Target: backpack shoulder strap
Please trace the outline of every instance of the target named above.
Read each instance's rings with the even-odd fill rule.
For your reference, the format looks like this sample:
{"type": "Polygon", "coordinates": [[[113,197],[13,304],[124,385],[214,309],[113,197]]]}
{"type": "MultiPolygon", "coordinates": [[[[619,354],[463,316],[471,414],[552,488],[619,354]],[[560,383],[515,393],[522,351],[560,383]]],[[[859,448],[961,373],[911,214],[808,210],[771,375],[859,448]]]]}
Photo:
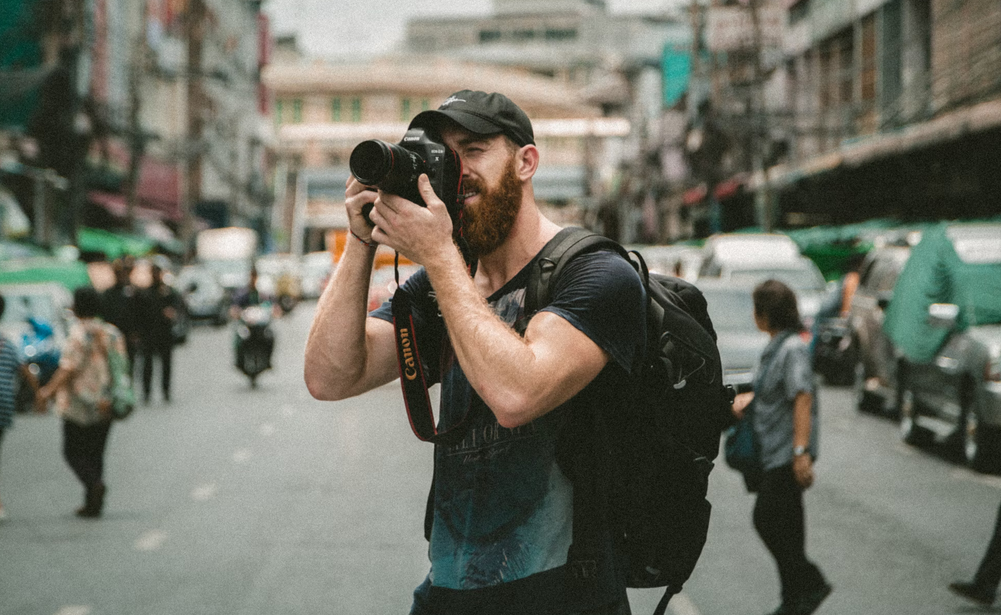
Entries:
{"type": "Polygon", "coordinates": [[[524,313],[528,316],[551,302],[552,285],[562,272],[568,262],[581,253],[601,249],[609,249],[617,252],[629,261],[629,253],[619,244],[613,240],[579,227],[566,227],[544,246],[536,258],[531,268],[526,290],[524,313]]]}

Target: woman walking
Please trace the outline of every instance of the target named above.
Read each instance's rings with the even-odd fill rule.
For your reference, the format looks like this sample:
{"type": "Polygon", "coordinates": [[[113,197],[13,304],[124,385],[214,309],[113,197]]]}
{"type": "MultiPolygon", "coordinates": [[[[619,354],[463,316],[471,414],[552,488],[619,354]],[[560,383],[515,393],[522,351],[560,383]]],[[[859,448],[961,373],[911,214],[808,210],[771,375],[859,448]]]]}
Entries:
{"type": "Polygon", "coordinates": [[[754,527],[776,562],[781,584],[781,605],[772,615],[809,615],[815,611],[832,590],[817,566],[808,559],[805,552],[805,520],[802,493],[814,483],[813,462],[817,454],[818,436],[814,381],[808,346],[799,335],[803,328],[798,312],[795,294],[787,285],[775,280],[767,280],[753,290],[754,317],[758,328],[770,335],[771,339],[762,354],[751,393],[738,394],[733,410],[740,418],[753,398],[753,425],[760,447],[760,458],[763,472],[753,513],[754,527]]]}
{"type": "Polygon", "coordinates": [[[84,505],[75,511],[78,517],[95,518],[101,515],[107,489],[103,479],[104,456],[111,423],[111,399],[110,394],[111,376],[108,359],[108,349],[114,347],[124,356],[126,352],[124,338],[116,328],[97,317],[100,307],[100,296],[91,286],[75,290],[73,309],[77,319],[71,328],[61,355],[59,367],[49,382],[39,390],[40,401],[44,403],[54,396],[57,413],[63,420],[63,454],[69,466],[85,488],[84,505]]]}

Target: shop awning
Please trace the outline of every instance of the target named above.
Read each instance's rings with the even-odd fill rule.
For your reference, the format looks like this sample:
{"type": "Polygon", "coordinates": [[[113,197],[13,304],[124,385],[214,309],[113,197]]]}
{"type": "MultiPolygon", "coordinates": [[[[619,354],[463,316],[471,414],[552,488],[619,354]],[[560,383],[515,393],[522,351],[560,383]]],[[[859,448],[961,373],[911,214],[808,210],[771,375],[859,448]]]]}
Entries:
{"type": "Polygon", "coordinates": [[[125,255],[138,256],[146,255],[154,250],[156,243],[150,239],[133,235],[117,233],[101,229],[82,227],[77,231],[78,249],[82,252],[96,252],[103,253],[109,259],[114,259],[125,255]]]}

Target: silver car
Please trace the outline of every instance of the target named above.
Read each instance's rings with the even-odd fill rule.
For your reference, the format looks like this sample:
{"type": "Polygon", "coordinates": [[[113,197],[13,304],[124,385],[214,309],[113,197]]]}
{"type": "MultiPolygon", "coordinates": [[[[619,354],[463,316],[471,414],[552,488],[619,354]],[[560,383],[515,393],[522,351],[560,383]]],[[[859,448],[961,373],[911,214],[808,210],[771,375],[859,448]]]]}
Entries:
{"type": "Polygon", "coordinates": [[[721,357],[725,383],[743,389],[751,384],[755,367],[762,352],[769,340],[769,336],[757,328],[753,315],[752,285],[746,283],[724,282],[719,280],[703,279],[696,284],[706,298],[708,312],[718,336],[717,345],[721,357]]]}

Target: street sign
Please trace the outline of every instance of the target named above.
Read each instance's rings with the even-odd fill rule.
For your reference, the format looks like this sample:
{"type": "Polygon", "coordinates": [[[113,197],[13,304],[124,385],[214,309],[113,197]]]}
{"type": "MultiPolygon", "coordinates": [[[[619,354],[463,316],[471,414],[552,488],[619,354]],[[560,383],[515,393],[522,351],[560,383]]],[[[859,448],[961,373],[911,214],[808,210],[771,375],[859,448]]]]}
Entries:
{"type": "MultiPolygon", "coordinates": [[[[712,7],[707,13],[707,41],[709,49],[713,51],[734,51],[744,49],[753,49],[755,45],[755,36],[752,9],[743,7],[712,7]]],[[[757,8],[760,33],[760,43],[762,47],[781,47],[787,16],[787,12],[779,5],[765,5],[757,8]]]]}

